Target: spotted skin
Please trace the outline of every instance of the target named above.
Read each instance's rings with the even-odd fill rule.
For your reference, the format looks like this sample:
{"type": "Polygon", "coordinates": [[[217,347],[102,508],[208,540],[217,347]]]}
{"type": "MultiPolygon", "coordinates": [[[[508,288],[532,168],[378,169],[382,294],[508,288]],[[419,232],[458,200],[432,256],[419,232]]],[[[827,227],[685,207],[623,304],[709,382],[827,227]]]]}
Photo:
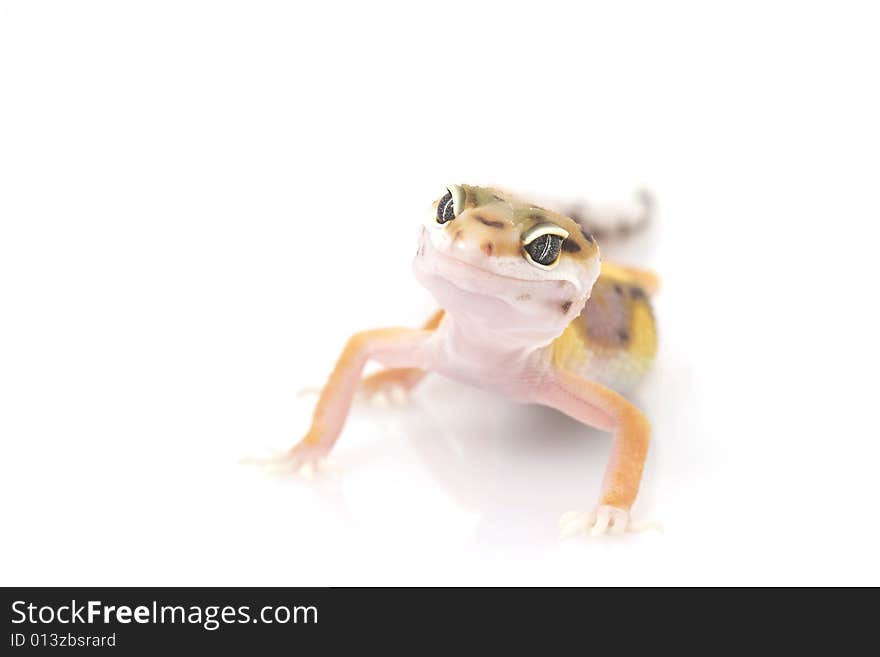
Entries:
{"type": "Polygon", "coordinates": [[[638,281],[610,265],[604,268],[593,287],[591,295],[582,312],[554,343],[554,357],[559,365],[620,392],[629,392],[649,371],[657,352],[656,326],[649,296],[638,281]]]}

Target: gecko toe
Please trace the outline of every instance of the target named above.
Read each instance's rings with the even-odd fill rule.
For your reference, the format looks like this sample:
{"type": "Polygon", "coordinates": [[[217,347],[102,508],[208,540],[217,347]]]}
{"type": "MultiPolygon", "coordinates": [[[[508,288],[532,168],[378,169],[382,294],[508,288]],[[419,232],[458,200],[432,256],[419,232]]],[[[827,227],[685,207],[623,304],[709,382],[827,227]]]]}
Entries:
{"type": "Polygon", "coordinates": [[[267,457],[244,457],[239,462],[246,465],[256,465],[269,474],[282,476],[283,475],[297,474],[307,479],[311,478],[317,473],[320,462],[326,456],[327,448],[319,443],[317,444],[301,442],[292,449],[286,450],[273,450],[267,457]]]}
{"type": "Polygon", "coordinates": [[[388,388],[388,396],[391,402],[396,405],[402,405],[406,403],[408,399],[408,395],[406,389],[400,385],[395,385],[388,388]]]}
{"type": "Polygon", "coordinates": [[[594,518],[594,514],[587,512],[570,511],[562,515],[559,522],[560,530],[560,539],[563,540],[585,532],[588,527],[593,523],[594,518]]]}
{"type": "Polygon", "coordinates": [[[384,390],[380,390],[371,395],[370,402],[375,406],[382,408],[386,408],[390,405],[390,401],[388,393],[384,390]]]}
{"type": "Polygon", "coordinates": [[[560,530],[560,539],[565,539],[579,534],[588,533],[592,536],[619,535],[626,533],[658,528],[658,523],[648,523],[636,525],[630,522],[630,515],[628,511],[607,505],[601,505],[591,512],[584,512],[570,511],[562,515],[559,522],[560,530]]]}
{"type": "Polygon", "coordinates": [[[611,519],[611,514],[607,507],[603,506],[598,509],[595,522],[592,527],[590,532],[592,536],[597,536],[604,535],[608,530],[611,519]]]}

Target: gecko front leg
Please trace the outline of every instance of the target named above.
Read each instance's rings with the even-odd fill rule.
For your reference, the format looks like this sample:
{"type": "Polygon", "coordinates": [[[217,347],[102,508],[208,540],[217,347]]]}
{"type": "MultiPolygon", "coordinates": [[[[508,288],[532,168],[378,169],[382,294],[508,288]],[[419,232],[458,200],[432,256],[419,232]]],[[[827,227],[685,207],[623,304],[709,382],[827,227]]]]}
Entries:
{"type": "Polygon", "coordinates": [[[560,521],[563,538],[588,529],[594,536],[608,532],[616,534],[625,532],[630,524],[629,511],[638,493],[651,432],[650,424],[644,415],[624,397],[606,387],[578,376],[557,367],[539,394],[539,402],[557,409],[583,423],[613,434],[612,454],[607,466],[599,502],[592,512],[571,512],[564,515],[560,521]]]}
{"type": "Polygon", "coordinates": [[[332,448],[342,430],[365,365],[371,358],[388,367],[424,369],[425,363],[425,345],[433,331],[422,329],[389,328],[365,331],[356,334],[349,339],[321,393],[314,411],[311,427],[303,439],[283,457],[284,466],[298,470],[307,465],[314,467],[332,448]]]}

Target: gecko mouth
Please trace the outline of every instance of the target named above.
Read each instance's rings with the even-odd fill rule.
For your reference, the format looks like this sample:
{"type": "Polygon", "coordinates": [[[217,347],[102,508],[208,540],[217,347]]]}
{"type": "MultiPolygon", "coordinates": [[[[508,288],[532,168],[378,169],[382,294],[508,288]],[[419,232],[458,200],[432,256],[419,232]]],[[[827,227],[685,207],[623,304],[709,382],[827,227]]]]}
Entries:
{"type": "Polygon", "coordinates": [[[553,315],[560,315],[559,308],[568,306],[580,296],[575,285],[568,280],[529,280],[493,272],[440,251],[424,237],[413,265],[414,272],[419,282],[431,292],[442,306],[448,310],[455,308],[472,315],[487,317],[499,322],[508,322],[511,326],[522,320],[523,315],[532,315],[546,318],[548,311],[553,315]]]}

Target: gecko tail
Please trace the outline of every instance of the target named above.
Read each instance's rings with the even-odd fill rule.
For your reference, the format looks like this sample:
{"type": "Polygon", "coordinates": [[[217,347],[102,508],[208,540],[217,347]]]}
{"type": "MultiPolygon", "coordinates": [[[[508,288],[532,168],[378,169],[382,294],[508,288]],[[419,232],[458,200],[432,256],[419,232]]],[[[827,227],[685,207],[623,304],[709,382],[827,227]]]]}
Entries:
{"type": "Polygon", "coordinates": [[[567,214],[597,239],[600,244],[625,239],[643,231],[652,223],[656,208],[655,196],[647,188],[641,187],[635,191],[632,199],[628,202],[609,204],[595,204],[582,201],[569,206],[567,214]]]}

